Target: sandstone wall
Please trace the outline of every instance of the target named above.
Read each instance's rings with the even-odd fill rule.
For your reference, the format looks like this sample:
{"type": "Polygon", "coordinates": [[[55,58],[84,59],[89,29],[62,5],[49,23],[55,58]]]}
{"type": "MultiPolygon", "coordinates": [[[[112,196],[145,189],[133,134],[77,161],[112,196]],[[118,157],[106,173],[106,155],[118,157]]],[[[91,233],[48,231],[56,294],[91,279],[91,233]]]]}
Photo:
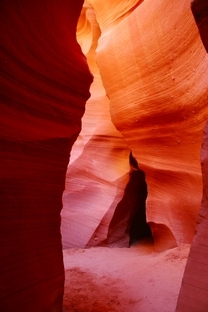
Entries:
{"type": "Polygon", "coordinates": [[[146,216],[154,237],[156,249],[161,250],[192,241],[202,194],[202,183],[200,163],[200,152],[203,129],[208,113],[206,105],[208,96],[207,83],[208,76],[206,70],[208,62],[190,7],[190,1],[155,1],[153,6],[149,0],[124,2],[93,0],[86,2],[79,21],[78,39],[87,58],[92,72],[95,77],[82,126],[82,131],[76,144],[67,175],[66,188],[63,198],[64,203],[62,232],[64,247],[80,247],[103,244],[105,240],[112,242],[124,240],[121,244],[128,245],[128,222],[135,199],[133,193],[126,194],[131,173],[128,163],[128,155],[131,150],[140,167],[144,171],[148,192],[146,204],[146,216]]]}
{"type": "Polygon", "coordinates": [[[208,114],[207,105],[208,89],[206,88],[208,76],[206,69],[208,64],[208,59],[200,38],[190,7],[190,1],[155,1],[145,0],[135,7],[130,6],[121,17],[118,6],[114,7],[115,12],[109,15],[106,22],[106,16],[103,12],[103,4],[98,0],[89,1],[95,8],[96,14],[102,33],[97,50],[97,61],[105,89],[110,101],[110,108],[113,123],[123,136],[145,174],[148,188],[147,209],[147,220],[151,226],[156,246],[160,250],[178,245],[182,243],[190,243],[193,238],[197,215],[200,205],[202,193],[202,186],[200,162],[200,151],[204,124],[208,114]]]}
{"type": "MultiPolygon", "coordinates": [[[[94,10],[85,2],[80,18],[78,26],[77,37],[83,51],[86,55],[90,69],[94,76],[94,80],[90,90],[91,96],[86,105],[85,115],[82,119],[82,130],[73,148],[71,157],[66,176],[66,185],[63,197],[62,224],[62,234],[63,248],[75,247],[80,248],[88,247],[103,244],[107,237],[109,224],[114,214],[118,202],[122,199],[125,187],[129,179],[129,157],[130,151],[120,132],[117,131],[111,120],[109,101],[102,83],[99,70],[95,58],[95,51],[100,35],[100,29],[95,18],[94,10]]],[[[122,240],[125,235],[121,235],[117,240],[122,240]]],[[[128,245],[128,239],[124,243],[128,245]]]]}
{"type": "Polygon", "coordinates": [[[9,1],[1,0],[0,5],[0,81],[1,88],[0,103],[0,250],[0,266],[1,270],[0,285],[0,310],[5,312],[16,311],[44,312],[49,311],[61,311],[64,283],[64,273],[60,229],[60,213],[62,206],[62,196],[70,150],[81,128],[81,118],[84,112],[84,105],[89,96],[89,88],[92,78],[89,73],[86,61],[76,40],[76,26],[83,2],[79,0],[75,2],[66,0],[9,1]]]}
{"type": "MultiPolygon", "coordinates": [[[[201,152],[201,161],[203,181],[203,198],[197,219],[197,223],[193,240],[191,246],[190,252],[185,270],[177,305],[176,311],[186,311],[195,312],[206,311],[208,306],[208,300],[207,296],[208,288],[208,270],[207,265],[208,255],[207,251],[208,247],[208,196],[208,123],[207,122],[204,130],[202,147],[201,152]]],[[[207,52],[208,52],[208,39],[207,35],[208,27],[208,5],[207,1],[201,0],[196,0],[192,2],[192,11],[200,33],[202,41],[207,52]]]]}

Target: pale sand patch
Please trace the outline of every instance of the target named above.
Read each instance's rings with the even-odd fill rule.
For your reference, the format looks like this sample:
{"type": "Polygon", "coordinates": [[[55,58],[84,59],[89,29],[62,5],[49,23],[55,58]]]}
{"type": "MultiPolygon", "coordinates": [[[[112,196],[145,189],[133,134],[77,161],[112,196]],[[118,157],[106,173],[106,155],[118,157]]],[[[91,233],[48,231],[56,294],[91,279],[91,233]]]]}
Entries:
{"type": "Polygon", "coordinates": [[[63,251],[66,277],[65,286],[65,293],[64,297],[63,312],[165,312],[174,312],[176,307],[177,299],[187,258],[189,251],[189,245],[185,245],[159,253],[154,252],[151,245],[145,244],[126,248],[116,248],[98,247],[87,249],[70,249],[63,251]]]}

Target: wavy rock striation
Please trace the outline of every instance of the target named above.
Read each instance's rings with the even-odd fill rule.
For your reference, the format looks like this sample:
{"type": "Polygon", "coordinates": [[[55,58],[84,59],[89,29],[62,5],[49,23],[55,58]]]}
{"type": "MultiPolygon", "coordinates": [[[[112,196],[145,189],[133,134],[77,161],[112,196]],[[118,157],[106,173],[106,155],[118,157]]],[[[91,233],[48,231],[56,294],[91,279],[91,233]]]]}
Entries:
{"type": "Polygon", "coordinates": [[[145,176],[141,179],[147,183],[146,217],[154,237],[156,249],[161,250],[192,241],[202,194],[202,184],[200,162],[200,152],[203,129],[208,114],[206,106],[208,94],[206,86],[208,77],[205,69],[208,64],[208,60],[199,36],[191,11],[189,1],[155,1],[154,6],[148,1],[133,1],[115,3],[111,1],[90,0],[85,2],[79,22],[78,39],[87,58],[91,70],[95,78],[91,90],[92,95],[87,104],[87,109],[83,121],[82,131],[76,144],[67,174],[66,188],[63,198],[64,204],[62,234],[64,247],[80,247],[108,244],[128,245],[132,216],[137,206],[143,209],[143,200],[137,185],[142,185],[142,180],[136,180],[128,165],[128,155],[131,150],[145,176]]]}
{"type": "MultiPolygon", "coordinates": [[[[1,161],[0,192],[1,203],[0,216],[1,279],[0,310],[5,312],[16,311],[61,311],[63,293],[64,273],[61,245],[60,216],[64,186],[62,220],[62,239],[64,247],[88,247],[100,245],[126,246],[136,238],[151,234],[145,218],[151,227],[156,249],[161,250],[192,241],[202,193],[202,183],[200,161],[200,151],[204,125],[208,115],[207,104],[208,57],[199,36],[200,31],[205,48],[207,48],[207,1],[194,1],[192,8],[195,19],[199,26],[199,33],[190,9],[190,1],[150,0],[141,1],[131,0],[127,1],[91,0],[85,2],[78,24],[77,35],[82,51],[76,41],[76,28],[83,1],[38,0],[33,2],[25,0],[2,0],[0,4],[1,113],[0,118],[1,161]],[[80,135],[81,123],[92,78],[82,52],[86,55],[94,80],[90,90],[92,95],[87,104],[80,135]],[[67,166],[71,147],[78,136],[72,152],[68,171],[67,166]]],[[[195,310],[203,310],[207,307],[206,294],[207,284],[203,274],[207,273],[205,260],[206,218],[207,201],[206,197],[207,127],[205,130],[202,157],[204,188],[204,196],[188,264],[185,274],[178,305],[180,311],[192,309],[183,307],[185,297],[195,310]],[[202,291],[196,297],[196,291],[203,281],[202,291]],[[196,264],[199,274],[198,279],[193,273],[196,264]]]]}
{"type": "Polygon", "coordinates": [[[208,115],[207,106],[208,91],[206,87],[208,76],[206,69],[208,64],[208,59],[200,39],[194,19],[191,13],[189,1],[154,1],[154,5],[148,0],[144,1],[133,7],[131,5],[122,17],[119,12],[120,8],[114,7],[114,12],[108,16],[108,22],[102,10],[103,4],[98,0],[88,1],[94,6],[98,21],[102,31],[97,50],[97,61],[105,89],[110,101],[110,106],[112,121],[123,136],[142,170],[145,172],[148,191],[146,215],[154,237],[156,248],[160,250],[185,243],[190,243],[193,238],[197,215],[200,205],[202,190],[200,159],[200,151],[205,121],[208,115]],[[117,14],[117,9],[119,18],[115,18],[117,14]]]}
{"type": "Polygon", "coordinates": [[[202,183],[200,163],[200,151],[204,124],[208,115],[207,106],[208,91],[206,87],[208,76],[205,70],[208,62],[190,7],[189,1],[155,1],[154,6],[148,1],[132,1],[115,3],[111,1],[90,0],[85,2],[79,22],[77,35],[94,77],[94,82],[91,88],[91,97],[87,104],[86,114],[83,119],[82,131],[76,144],[67,173],[66,189],[63,198],[64,203],[62,233],[64,247],[80,247],[110,244],[124,246],[128,246],[132,217],[137,206],[144,210],[145,203],[142,194],[142,184],[146,179],[148,196],[146,201],[145,214],[153,235],[156,249],[161,250],[192,241],[202,194],[202,183]],[[130,149],[145,177],[136,179],[133,172],[128,165],[128,158],[130,149]]]}
{"type": "MultiPolygon", "coordinates": [[[[81,248],[105,244],[105,241],[108,235],[108,227],[116,209],[118,203],[122,199],[125,187],[129,179],[129,156],[130,152],[122,136],[116,129],[111,120],[109,109],[109,100],[105,92],[100,75],[99,69],[95,61],[95,51],[100,34],[100,29],[96,21],[93,9],[85,2],[79,21],[77,37],[83,50],[87,57],[90,69],[94,76],[94,81],[90,88],[91,96],[86,105],[86,111],[82,121],[82,130],[73,148],[71,157],[66,176],[66,185],[63,197],[62,224],[62,239],[64,248],[75,247],[81,248]]],[[[114,241],[120,241],[122,245],[124,240],[128,244],[128,237],[126,241],[124,232],[118,237],[114,237],[114,241]]],[[[128,213],[125,218],[128,220],[128,213]]]]}
{"type": "Polygon", "coordinates": [[[44,312],[49,311],[61,311],[64,285],[64,273],[60,229],[60,213],[62,206],[62,195],[64,188],[66,172],[70,150],[81,128],[81,118],[84,112],[85,103],[89,96],[89,87],[92,80],[86,61],[76,40],[76,26],[83,2],[79,0],[75,2],[66,0],[60,1],[55,0],[19,1],[10,1],[2,0],[0,4],[0,62],[1,72],[0,81],[1,87],[0,142],[1,146],[0,153],[0,247],[1,251],[0,258],[1,275],[0,286],[0,310],[5,312],[16,311],[44,312]]]}

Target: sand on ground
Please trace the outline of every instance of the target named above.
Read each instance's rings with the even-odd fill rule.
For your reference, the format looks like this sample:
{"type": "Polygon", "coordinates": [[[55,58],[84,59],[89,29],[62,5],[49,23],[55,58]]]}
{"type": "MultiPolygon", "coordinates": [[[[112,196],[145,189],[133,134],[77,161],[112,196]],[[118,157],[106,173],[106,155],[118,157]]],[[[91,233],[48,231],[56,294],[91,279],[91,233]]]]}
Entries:
{"type": "Polygon", "coordinates": [[[166,312],[174,312],[176,307],[177,299],[179,292],[185,266],[190,247],[189,245],[185,245],[159,253],[155,252],[151,244],[140,244],[127,248],[119,248],[97,247],[86,249],[69,249],[63,251],[65,270],[65,290],[63,306],[63,312],[166,312]]]}

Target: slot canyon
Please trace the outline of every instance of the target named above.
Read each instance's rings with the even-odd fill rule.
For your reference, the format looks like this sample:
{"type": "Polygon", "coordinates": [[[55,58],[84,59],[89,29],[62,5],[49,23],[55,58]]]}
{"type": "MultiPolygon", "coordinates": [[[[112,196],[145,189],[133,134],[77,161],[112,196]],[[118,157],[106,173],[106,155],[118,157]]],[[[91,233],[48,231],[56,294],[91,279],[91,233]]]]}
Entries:
{"type": "Polygon", "coordinates": [[[89,312],[208,312],[208,81],[208,0],[202,0],[121,0],[75,0],[0,0],[0,7],[0,168],[0,312],[89,312]]]}

